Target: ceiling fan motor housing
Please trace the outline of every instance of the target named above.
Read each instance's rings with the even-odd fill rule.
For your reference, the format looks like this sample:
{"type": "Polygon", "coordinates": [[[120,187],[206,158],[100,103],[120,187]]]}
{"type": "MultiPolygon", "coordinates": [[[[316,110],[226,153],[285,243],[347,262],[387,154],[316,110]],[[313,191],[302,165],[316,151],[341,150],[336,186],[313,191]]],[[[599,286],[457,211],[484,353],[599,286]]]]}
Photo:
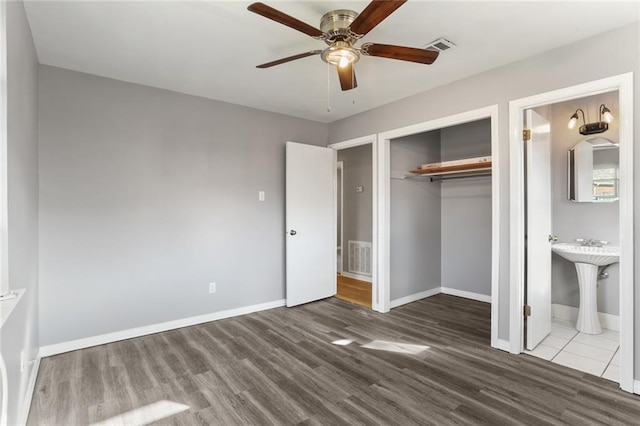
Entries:
{"type": "Polygon", "coordinates": [[[337,41],[342,41],[352,43],[355,39],[354,34],[350,33],[349,28],[358,15],[358,13],[354,11],[343,9],[339,9],[324,14],[320,23],[320,30],[327,35],[324,39],[327,44],[331,44],[337,41]]]}

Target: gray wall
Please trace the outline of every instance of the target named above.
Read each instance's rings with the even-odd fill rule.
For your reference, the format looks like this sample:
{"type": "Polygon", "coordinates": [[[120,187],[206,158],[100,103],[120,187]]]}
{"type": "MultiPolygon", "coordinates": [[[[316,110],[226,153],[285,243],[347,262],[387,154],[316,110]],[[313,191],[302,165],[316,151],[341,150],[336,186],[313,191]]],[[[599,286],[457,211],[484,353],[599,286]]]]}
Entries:
{"type": "MultiPolygon", "coordinates": [[[[509,266],[510,259],[509,236],[509,143],[508,102],[512,100],[628,72],[634,72],[634,87],[639,87],[638,75],[640,71],[638,56],[640,35],[639,24],[633,24],[569,45],[469,77],[330,124],[329,129],[329,139],[331,143],[368,135],[440,118],[495,104],[499,106],[499,133],[501,158],[497,166],[501,170],[500,193],[500,286],[499,339],[509,339],[509,289],[510,285],[509,266]],[[593,52],[599,52],[599,57],[594,61],[593,52]]],[[[636,330],[637,378],[640,370],[640,315],[636,320],[636,330]]],[[[639,109],[636,107],[634,120],[636,136],[640,126],[639,109]]],[[[636,174],[635,197],[640,200],[640,174],[636,174]]],[[[640,105],[640,91],[634,90],[634,105],[640,105]]],[[[635,255],[635,269],[640,268],[640,250],[635,255]]],[[[640,148],[634,160],[640,170],[640,148]]],[[[640,223],[640,210],[636,210],[635,222],[640,223]]],[[[636,305],[640,306],[640,292],[636,292],[636,305]]],[[[635,237],[635,246],[640,247],[640,238],[635,237]]]]}
{"type": "Polygon", "coordinates": [[[284,278],[284,142],[288,140],[318,145],[327,145],[327,128],[325,124],[56,68],[40,66],[40,334],[42,346],[91,336],[282,299],[285,295],[284,278]],[[217,282],[217,294],[208,294],[208,282],[217,282]],[[266,201],[258,202],[258,190],[266,191],[266,201]]]}
{"type": "MultiPolygon", "coordinates": [[[[608,241],[613,245],[619,244],[619,202],[607,203],[577,203],[567,200],[567,151],[579,142],[588,137],[580,134],[577,128],[569,130],[566,123],[577,108],[582,108],[587,116],[587,122],[598,121],[598,106],[603,103],[611,109],[614,119],[607,132],[596,136],[602,136],[617,142],[619,133],[618,92],[613,92],[596,96],[554,104],[548,118],[551,123],[552,177],[552,213],[553,233],[558,236],[560,241],[570,242],[578,238],[591,238],[608,241]]],[[[552,259],[552,303],[579,307],[579,292],[577,276],[574,264],[553,254],[552,259]]],[[[615,264],[608,268],[609,279],[599,281],[598,294],[598,311],[618,315],[619,311],[619,265],[615,264]]]]}
{"type": "MultiPolygon", "coordinates": [[[[491,295],[491,273],[492,257],[491,246],[492,238],[491,205],[492,199],[491,176],[486,176],[442,181],[441,185],[442,249],[442,286],[489,296],[491,295]]],[[[491,119],[477,121],[441,129],[441,159],[445,161],[491,155],[491,119]]]]}
{"type": "MultiPolygon", "coordinates": [[[[390,285],[391,301],[441,286],[441,231],[440,186],[421,178],[414,179],[391,179],[391,235],[390,242],[391,248],[390,285]]],[[[440,131],[433,131],[392,140],[390,146],[391,176],[403,175],[425,163],[440,161],[440,131]]]]}
{"type": "Polygon", "coordinates": [[[20,352],[24,351],[27,360],[34,360],[39,349],[38,332],[38,159],[38,124],[37,57],[21,0],[6,2],[7,38],[7,119],[8,227],[8,282],[11,289],[25,288],[26,293],[0,332],[0,348],[7,367],[8,381],[8,425],[16,424],[26,396],[28,380],[33,367],[28,367],[24,372],[20,373],[20,352]]]}
{"type": "Polygon", "coordinates": [[[345,255],[343,259],[343,271],[349,271],[348,258],[348,241],[357,241],[372,242],[373,207],[372,180],[372,144],[367,144],[340,150],[337,153],[338,161],[343,161],[343,231],[344,235],[343,242],[343,251],[345,255]],[[356,186],[363,186],[363,192],[356,192],[356,186]]]}

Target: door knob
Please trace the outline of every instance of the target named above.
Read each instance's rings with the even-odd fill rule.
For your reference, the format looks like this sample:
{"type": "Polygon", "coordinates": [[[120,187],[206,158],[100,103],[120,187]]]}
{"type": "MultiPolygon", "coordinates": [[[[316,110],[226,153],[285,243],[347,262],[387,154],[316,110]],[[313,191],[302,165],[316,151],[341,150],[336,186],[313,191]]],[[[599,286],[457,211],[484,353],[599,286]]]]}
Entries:
{"type": "Polygon", "coordinates": [[[558,237],[554,235],[548,235],[548,241],[550,242],[554,242],[558,241],[558,237]]]}
{"type": "Polygon", "coordinates": [[[292,230],[288,233],[292,236],[294,236],[298,233],[294,230],[292,230]]]}

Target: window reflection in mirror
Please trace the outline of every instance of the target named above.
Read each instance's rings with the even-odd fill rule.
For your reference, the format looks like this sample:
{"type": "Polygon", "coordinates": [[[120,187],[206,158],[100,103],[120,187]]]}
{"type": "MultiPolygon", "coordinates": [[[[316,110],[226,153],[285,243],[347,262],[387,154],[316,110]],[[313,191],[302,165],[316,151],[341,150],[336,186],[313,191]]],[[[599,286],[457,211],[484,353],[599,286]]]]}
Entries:
{"type": "Polygon", "coordinates": [[[568,198],[575,202],[610,202],[618,200],[619,170],[619,153],[618,144],[606,138],[597,137],[583,140],[570,149],[568,155],[568,198]]]}

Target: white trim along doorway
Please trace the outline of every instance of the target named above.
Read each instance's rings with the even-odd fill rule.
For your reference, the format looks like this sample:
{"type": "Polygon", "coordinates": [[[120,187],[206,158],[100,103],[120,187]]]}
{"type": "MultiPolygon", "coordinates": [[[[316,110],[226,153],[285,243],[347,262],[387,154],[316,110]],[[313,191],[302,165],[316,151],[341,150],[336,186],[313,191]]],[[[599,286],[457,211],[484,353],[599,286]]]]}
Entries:
{"type": "MultiPolygon", "coordinates": [[[[378,184],[377,155],[378,148],[377,143],[377,136],[375,134],[366,136],[335,143],[328,145],[328,147],[337,151],[344,149],[370,144],[372,148],[372,221],[372,251],[371,255],[372,307],[373,311],[386,312],[381,310],[379,301],[378,290],[379,283],[378,276],[378,252],[379,242],[377,234],[378,228],[377,222],[378,204],[378,193],[377,182],[378,184]]],[[[344,261],[344,256],[345,248],[343,245],[341,252],[344,261]]],[[[335,181],[337,186],[337,169],[336,167],[335,181]]],[[[337,199],[333,204],[337,206],[337,199]]],[[[337,187],[334,193],[337,194],[337,187]]]]}
{"type": "Polygon", "coordinates": [[[498,105],[493,105],[486,107],[413,125],[385,132],[378,134],[378,206],[377,221],[378,225],[377,238],[377,286],[373,287],[377,299],[376,310],[380,312],[387,312],[391,309],[390,290],[391,241],[390,237],[391,227],[391,195],[390,180],[391,176],[390,151],[390,142],[394,139],[485,119],[491,119],[491,147],[492,163],[497,166],[492,168],[492,180],[491,184],[492,196],[491,204],[492,214],[491,251],[492,255],[491,272],[491,346],[499,349],[508,350],[508,342],[498,340],[499,284],[499,234],[500,229],[499,204],[500,197],[499,190],[500,169],[499,165],[500,159],[498,136],[498,105]]]}
{"type": "MultiPolygon", "coordinates": [[[[510,352],[517,354],[524,351],[524,318],[523,313],[525,281],[525,216],[524,145],[522,137],[524,128],[524,111],[532,108],[614,91],[619,91],[619,132],[620,166],[619,207],[620,275],[620,388],[628,392],[634,392],[634,292],[633,189],[633,73],[628,73],[515,100],[509,103],[510,197],[510,304],[510,352]]],[[[640,384],[635,385],[640,390],[640,384]]]]}

